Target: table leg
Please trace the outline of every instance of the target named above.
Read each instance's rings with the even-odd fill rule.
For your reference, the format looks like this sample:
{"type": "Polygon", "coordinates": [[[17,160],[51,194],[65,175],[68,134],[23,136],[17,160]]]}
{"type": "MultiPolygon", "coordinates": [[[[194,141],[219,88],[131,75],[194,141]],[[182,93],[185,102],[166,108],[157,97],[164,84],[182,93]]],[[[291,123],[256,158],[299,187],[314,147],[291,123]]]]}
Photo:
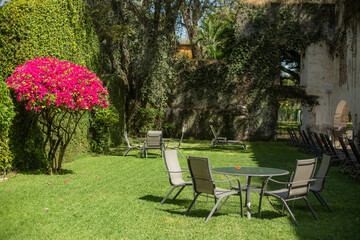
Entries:
{"type": "Polygon", "coordinates": [[[251,189],[251,176],[248,176],[247,178],[246,185],[247,183],[246,198],[246,202],[247,214],[247,218],[250,219],[251,219],[251,211],[250,213],[251,205],[251,201],[250,197],[251,189]]]}

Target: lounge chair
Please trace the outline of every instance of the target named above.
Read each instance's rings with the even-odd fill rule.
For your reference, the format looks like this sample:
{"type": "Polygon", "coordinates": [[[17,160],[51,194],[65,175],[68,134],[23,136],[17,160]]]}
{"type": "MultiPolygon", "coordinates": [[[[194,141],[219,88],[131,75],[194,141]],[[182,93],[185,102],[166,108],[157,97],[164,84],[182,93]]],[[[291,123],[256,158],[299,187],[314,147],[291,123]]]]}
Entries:
{"type": "Polygon", "coordinates": [[[128,149],[127,150],[123,156],[125,157],[128,153],[131,150],[136,148],[140,148],[141,150],[142,146],[140,145],[140,141],[136,139],[134,140],[129,140],[127,133],[127,131],[124,131],[124,134],[128,149]],[[132,143],[139,143],[136,145],[132,145],[132,143]]]}
{"type": "Polygon", "coordinates": [[[177,150],[182,157],[184,158],[183,154],[181,153],[179,149],[180,149],[180,146],[182,142],[184,135],[185,129],[183,126],[182,131],[182,132],[180,140],[178,141],[169,140],[167,145],[166,148],[171,148],[177,150]],[[169,145],[171,142],[172,144],[175,143],[176,145],[177,146],[173,146],[169,145]]]}
{"type": "Polygon", "coordinates": [[[211,124],[210,126],[211,130],[214,136],[214,137],[211,142],[211,146],[212,150],[216,145],[239,145],[243,147],[245,149],[247,149],[246,145],[241,141],[233,140],[229,140],[225,137],[218,137],[213,126],[211,124]]]}
{"type": "Polygon", "coordinates": [[[260,192],[259,211],[259,219],[261,216],[261,208],[262,200],[263,196],[269,197],[273,197],[277,198],[281,200],[283,205],[282,211],[278,210],[273,203],[269,200],[272,206],[278,211],[284,214],[284,207],[287,209],[296,225],[298,225],[298,223],[287,203],[288,201],[292,201],[303,198],[311,211],[315,219],[318,220],[318,218],[307,199],[306,196],[308,194],[310,187],[310,183],[316,180],[313,177],[315,171],[317,158],[310,159],[298,160],[297,161],[295,170],[292,175],[289,182],[283,182],[277,181],[271,178],[266,179],[263,184],[261,194],[260,192]],[[274,182],[280,184],[282,184],[286,187],[278,190],[267,191],[267,186],[269,182],[274,182]]]}
{"type": "Polygon", "coordinates": [[[240,202],[241,218],[244,214],[243,211],[243,207],[242,192],[241,185],[239,180],[235,178],[229,179],[222,181],[214,181],[211,172],[209,160],[208,158],[201,158],[188,156],[187,159],[190,172],[193,183],[194,191],[196,195],[185,213],[187,215],[198,197],[201,193],[213,195],[215,199],[215,205],[206,219],[204,223],[208,222],[211,217],[215,211],[219,211],[220,209],[226,202],[230,196],[235,195],[240,196],[240,202]],[[222,182],[230,182],[236,180],[239,191],[235,191],[217,187],[216,188],[215,183],[222,182]],[[225,199],[223,203],[219,206],[219,205],[223,199],[225,199]]]}
{"type": "Polygon", "coordinates": [[[348,140],[350,146],[357,162],[358,163],[355,163],[353,167],[350,171],[349,176],[355,179],[355,180],[359,178],[360,174],[360,154],[358,149],[355,144],[353,140],[348,140]]]}
{"type": "Polygon", "coordinates": [[[350,172],[355,166],[357,162],[351,156],[349,150],[348,150],[346,145],[342,137],[338,137],[339,141],[344,153],[345,157],[344,162],[343,160],[339,166],[339,169],[338,169],[340,173],[344,174],[348,171],[350,172]]]}
{"type": "Polygon", "coordinates": [[[318,199],[322,206],[325,206],[331,213],[332,211],[332,210],[323,198],[320,193],[323,189],[325,182],[326,178],[328,177],[328,173],[330,166],[331,160],[331,156],[327,155],[324,154],[322,158],[320,166],[316,175],[314,178],[315,180],[316,178],[315,184],[310,187],[310,191],[314,194],[317,199],[318,199]]]}
{"type": "Polygon", "coordinates": [[[182,175],[183,172],[188,172],[190,171],[181,169],[178,159],[176,150],[165,150],[164,153],[164,159],[166,167],[166,172],[168,172],[170,184],[173,187],[163,199],[160,204],[163,204],[173,191],[176,188],[181,187],[181,188],[173,198],[174,200],[179,195],[186,186],[192,186],[192,181],[184,181],[182,175]]]}
{"type": "Polygon", "coordinates": [[[145,141],[143,147],[143,155],[144,153],[147,159],[149,149],[160,149],[163,157],[164,143],[162,139],[162,131],[148,131],[146,140],[145,141]]]}

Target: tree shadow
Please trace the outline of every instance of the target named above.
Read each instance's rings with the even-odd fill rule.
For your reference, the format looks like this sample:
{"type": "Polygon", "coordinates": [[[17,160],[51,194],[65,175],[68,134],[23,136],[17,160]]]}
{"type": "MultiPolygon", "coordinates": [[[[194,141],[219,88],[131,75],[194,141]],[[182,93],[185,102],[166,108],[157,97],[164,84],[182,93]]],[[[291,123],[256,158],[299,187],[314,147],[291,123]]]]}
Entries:
{"type": "MultiPolygon", "coordinates": [[[[163,203],[166,204],[172,204],[187,207],[189,206],[191,202],[190,200],[178,199],[178,198],[174,200],[174,199],[169,198],[163,203]]],[[[164,197],[150,195],[146,195],[144,196],[139,198],[139,199],[151,202],[159,203],[159,205],[163,198],[164,197]]],[[[165,195],[164,196],[165,198],[165,195]]]]}
{"type": "MultiPolygon", "coordinates": [[[[50,175],[49,172],[49,170],[45,169],[39,169],[37,170],[27,170],[21,171],[21,174],[26,175],[50,175]]],[[[55,174],[53,175],[64,175],[72,174],[76,173],[72,170],[67,169],[63,169],[62,168],[61,173],[55,174]]]]}

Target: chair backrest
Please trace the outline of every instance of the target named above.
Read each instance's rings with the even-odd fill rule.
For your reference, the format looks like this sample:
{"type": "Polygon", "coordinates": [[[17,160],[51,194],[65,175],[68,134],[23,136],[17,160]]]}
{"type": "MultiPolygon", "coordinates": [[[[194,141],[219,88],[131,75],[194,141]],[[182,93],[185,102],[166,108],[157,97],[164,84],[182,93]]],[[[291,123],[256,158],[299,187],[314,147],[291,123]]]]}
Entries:
{"type": "Polygon", "coordinates": [[[176,150],[165,150],[164,153],[164,159],[165,163],[169,176],[169,180],[171,185],[176,185],[180,184],[184,182],[182,175],[182,170],[179,163],[176,150]]]}
{"type": "Polygon", "coordinates": [[[214,128],[211,124],[210,126],[211,130],[214,136],[214,138],[217,138],[217,136],[214,128]]]}
{"type": "Polygon", "coordinates": [[[327,177],[330,166],[331,160],[331,156],[323,154],[323,155],[320,166],[318,170],[316,175],[316,179],[315,184],[311,187],[313,187],[320,190],[319,191],[323,188],[325,181],[326,177],[327,177]]]}
{"type": "Polygon", "coordinates": [[[358,163],[360,164],[360,154],[357,147],[356,146],[354,142],[354,141],[349,139],[348,141],[351,148],[353,152],[358,163]]]}
{"type": "Polygon", "coordinates": [[[147,136],[146,145],[147,143],[147,148],[162,148],[162,131],[148,131],[147,136]]]}
{"type": "Polygon", "coordinates": [[[309,142],[310,143],[312,147],[316,147],[316,145],[314,141],[313,134],[313,132],[309,131],[307,131],[307,135],[309,142]]]}
{"type": "Polygon", "coordinates": [[[338,138],[344,153],[347,159],[350,160],[352,159],[348,150],[344,142],[342,137],[340,137],[338,138]]]}
{"type": "Polygon", "coordinates": [[[303,130],[301,131],[304,138],[306,142],[306,145],[307,143],[310,147],[311,145],[311,144],[308,137],[306,132],[304,131],[306,130],[303,130]]]}
{"type": "Polygon", "coordinates": [[[312,158],[314,159],[309,159],[297,160],[296,167],[292,176],[291,183],[291,184],[287,185],[289,186],[289,197],[294,196],[305,195],[308,193],[310,185],[310,180],[313,178],[316,166],[317,158],[312,158]]]}
{"type": "Polygon", "coordinates": [[[331,151],[334,155],[337,155],[336,151],[331,140],[330,139],[328,135],[324,134],[324,135],[329,147],[330,147],[331,151]]]}
{"type": "Polygon", "coordinates": [[[323,144],[320,138],[318,133],[314,132],[313,131],[313,136],[314,136],[317,143],[319,147],[322,152],[325,152],[325,149],[323,144]]]}
{"type": "MultiPolygon", "coordinates": [[[[320,137],[323,143],[325,148],[328,153],[332,153],[332,152],[329,145],[328,144],[327,139],[326,139],[324,134],[322,133],[320,133],[320,137]]],[[[335,154],[333,153],[334,155],[338,155],[335,153],[335,154]]]]}
{"type": "Polygon", "coordinates": [[[193,183],[195,193],[202,193],[213,194],[214,196],[215,187],[211,173],[209,159],[207,158],[201,158],[188,156],[187,159],[189,168],[193,183]]]}
{"type": "Polygon", "coordinates": [[[299,141],[298,137],[294,128],[289,129],[292,131],[293,135],[297,142],[299,142],[299,141]]]}
{"type": "Polygon", "coordinates": [[[125,141],[126,139],[127,147],[130,148],[131,147],[130,140],[129,140],[127,135],[127,131],[124,131],[125,141]]]}

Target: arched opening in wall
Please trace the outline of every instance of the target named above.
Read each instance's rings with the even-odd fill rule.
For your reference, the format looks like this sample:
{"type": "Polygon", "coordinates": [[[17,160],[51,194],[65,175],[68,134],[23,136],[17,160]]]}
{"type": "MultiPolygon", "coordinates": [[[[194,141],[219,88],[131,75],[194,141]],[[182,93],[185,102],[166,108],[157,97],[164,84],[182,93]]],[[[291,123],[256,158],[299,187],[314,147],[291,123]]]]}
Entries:
{"type": "Polygon", "coordinates": [[[342,100],[338,103],[335,113],[334,118],[334,126],[333,124],[334,136],[335,140],[337,140],[339,136],[344,137],[352,138],[352,121],[351,114],[349,106],[346,101],[342,100]]]}
{"type": "Polygon", "coordinates": [[[278,113],[278,123],[277,134],[277,138],[288,138],[290,137],[288,133],[287,128],[296,128],[300,127],[301,123],[300,118],[301,120],[301,103],[299,102],[288,100],[289,101],[284,101],[280,102],[280,105],[278,113]]]}

